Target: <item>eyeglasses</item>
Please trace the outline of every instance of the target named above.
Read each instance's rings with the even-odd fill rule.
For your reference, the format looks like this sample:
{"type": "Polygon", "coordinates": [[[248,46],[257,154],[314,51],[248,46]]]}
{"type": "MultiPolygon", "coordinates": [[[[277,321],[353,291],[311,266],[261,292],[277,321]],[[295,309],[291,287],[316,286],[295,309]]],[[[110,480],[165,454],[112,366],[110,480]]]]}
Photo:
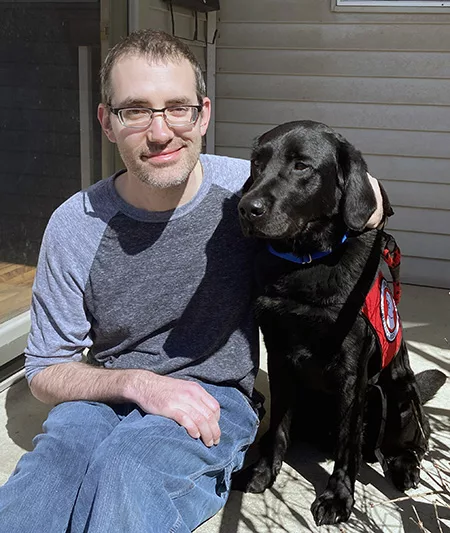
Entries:
{"type": "Polygon", "coordinates": [[[204,105],[182,105],[170,106],[159,109],[141,107],[135,108],[114,108],[108,105],[111,112],[117,116],[121,124],[125,127],[139,129],[148,127],[151,123],[155,113],[162,113],[167,125],[171,127],[180,127],[187,126],[196,122],[204,105]]]}

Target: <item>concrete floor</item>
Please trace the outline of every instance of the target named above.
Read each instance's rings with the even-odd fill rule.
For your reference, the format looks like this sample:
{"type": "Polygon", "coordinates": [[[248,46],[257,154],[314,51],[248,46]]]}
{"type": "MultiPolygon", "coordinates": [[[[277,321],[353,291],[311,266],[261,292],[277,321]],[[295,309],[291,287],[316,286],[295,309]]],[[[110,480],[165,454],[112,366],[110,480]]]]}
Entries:
{"type": "MultiPolygon", "coordinates": [[[[349,522],[338,527],[315,527],[309,508],[315,497],[324,487],[334,464],[315,450],[306,446],[291,451],[274,486],[261,495],[255,495],[232,492],[228,502],[223,511],[197,529],[195,533],[288,533],[303,532],[390,533],[427,531],[433,533],[450,532],[450,387],[448,381],[426,408],[433,431],[430,443],[430,451],[423,463],[422,483],[419,488],[405,495],[396,491],[385,479],[379,465],[363,465],[358,478],[356,490],[356,504],[349,522]]],[[[450,295],[448,290],[408,286],[404,286],[400,309],[413,367],[416,372],[428,368],[439,368],[450,376],[449,314],[450,295]]],[[[32,439],[39,431],[49,409],[31,397],[24,379],[0,394],[0,484],[6,481],[23,452],[32,449],[32,439]]],[[[263,363],[258,381],[260,389],[267,391],[267,377],[263,363]]],[[[267,420],[263,420],[262,431],[267,425],[267,420]]]]}

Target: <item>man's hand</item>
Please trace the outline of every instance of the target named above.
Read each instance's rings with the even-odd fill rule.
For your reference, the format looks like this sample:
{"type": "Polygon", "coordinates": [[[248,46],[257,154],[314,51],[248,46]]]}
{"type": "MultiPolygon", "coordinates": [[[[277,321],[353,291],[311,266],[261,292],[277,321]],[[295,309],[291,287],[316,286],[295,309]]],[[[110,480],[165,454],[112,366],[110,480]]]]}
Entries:
{"type": "Polygon", "coordinates": [[[133,397],[133,401],[148,413],[159,415],[172,419],[185,428],[191,437],[201,439],[207,447],[219,444],[221,431],[219,427],[220,405],[199,383],[159,375],[146,371],[138,370],[132,380],[130,395],[133,397]]]}
{"type": "Polygon", "coordinates": [[[369,180],[374,192],[377,204],[377,208],[368,221],[366,227],[371,229],[376,228],[379,226],[383,219],[383,201],[378,180],[373,177],[368,173],[367,174],[369,180]]]}

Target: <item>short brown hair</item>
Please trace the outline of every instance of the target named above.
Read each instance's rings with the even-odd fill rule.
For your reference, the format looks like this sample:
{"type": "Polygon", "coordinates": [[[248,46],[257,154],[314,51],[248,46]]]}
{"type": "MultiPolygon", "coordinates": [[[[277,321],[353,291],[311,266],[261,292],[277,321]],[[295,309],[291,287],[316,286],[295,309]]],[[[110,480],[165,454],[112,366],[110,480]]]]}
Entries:
{"type": "Polygon", "coordinates": [[[157,30],[146,29],[134,32],[121,40],[109,51],[100,71],[100,78],[102,102],[110,105],[112,97],[111,74],[112,69],[119,59],[125,56],[143,56],[155,61],[165,61],[172,60],[179,61],[185,59],[189,61],[193,68],[196,81],[196,92],[200,104],[206,95],[206,88],[200,64],[188,46],[179,39],[165,32],[157,30]]]}

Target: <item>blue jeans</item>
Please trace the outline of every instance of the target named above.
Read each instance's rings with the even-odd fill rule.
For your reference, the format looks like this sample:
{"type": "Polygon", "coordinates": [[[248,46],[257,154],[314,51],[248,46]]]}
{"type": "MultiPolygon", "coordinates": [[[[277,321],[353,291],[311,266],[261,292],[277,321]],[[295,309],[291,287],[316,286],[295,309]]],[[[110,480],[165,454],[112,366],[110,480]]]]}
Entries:
{"type": "Polygon", "coordinates": [[[221,404],[221,439],[219,445],[208,448],[199,440],[192,439],[183,428],[170,419],[144,413],[134,405],[110,405],[94,402],[79,401],[60,404],[51,411],[43,427],[44,432],[34,439],[34,450],[22,457],[10,478],[0,490],[0,533],[29,533],[34,532],[69,533],[183,533],[191,531],[222,508],[229,494],[231,473],[242,466],[245,452],[256,436],[258,417],[244,396],[234,388],[204,384],[205,389],[221,404]]]}

